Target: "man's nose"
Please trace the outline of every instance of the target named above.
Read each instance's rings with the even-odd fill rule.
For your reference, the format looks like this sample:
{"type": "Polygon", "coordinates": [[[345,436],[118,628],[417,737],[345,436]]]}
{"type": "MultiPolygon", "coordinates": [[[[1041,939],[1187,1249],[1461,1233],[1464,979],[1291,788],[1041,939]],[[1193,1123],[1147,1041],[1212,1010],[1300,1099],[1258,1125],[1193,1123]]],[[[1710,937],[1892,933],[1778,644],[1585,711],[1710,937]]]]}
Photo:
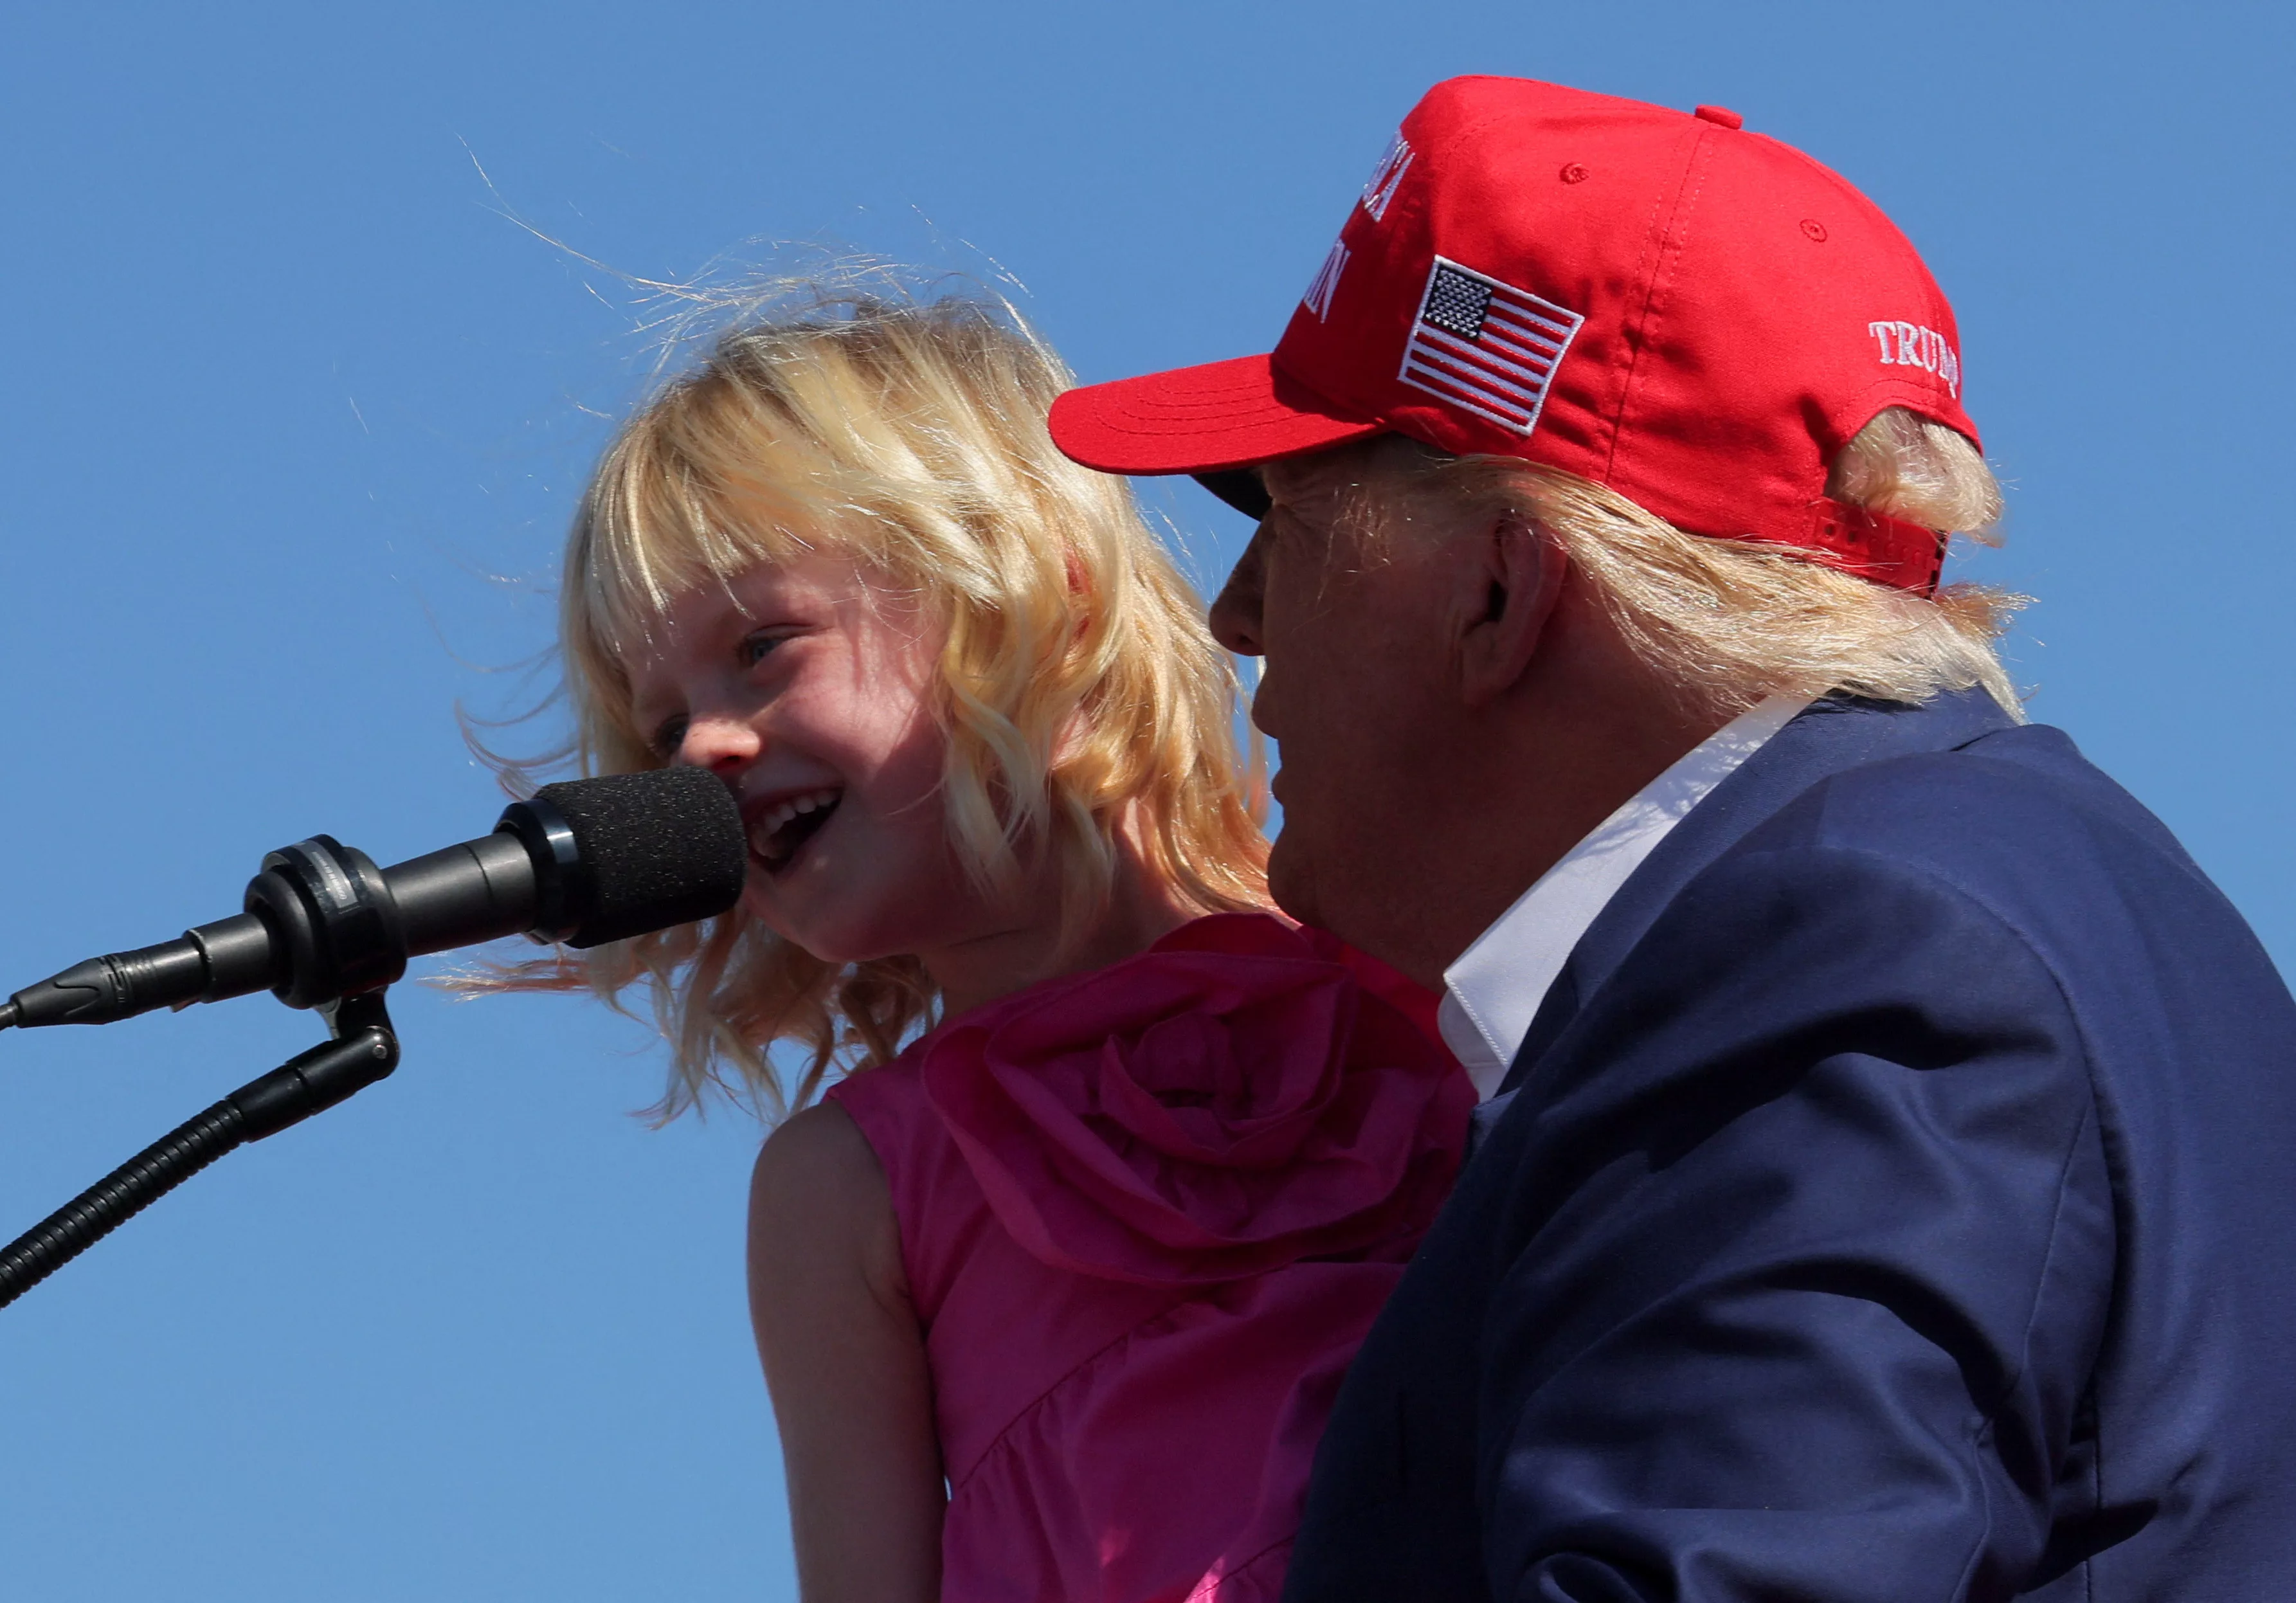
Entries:
{"type": "Polygon", "coordinates": [[[747,720],[719,715],[697,715],[690,721],[673,759],[678,764],[707,769],[729,781],[757,760],[762,750],[762,738],[747,720]]]}
{"type": "Polygon", "coordinates": [[[1266,527],[1263,523],[1236,563],[1226,582],[1210,610],[1209,622],[1211,632],[1223,647],[1240,655],[1263,655],[1262,624],[1263,543],[1266,527]]]}

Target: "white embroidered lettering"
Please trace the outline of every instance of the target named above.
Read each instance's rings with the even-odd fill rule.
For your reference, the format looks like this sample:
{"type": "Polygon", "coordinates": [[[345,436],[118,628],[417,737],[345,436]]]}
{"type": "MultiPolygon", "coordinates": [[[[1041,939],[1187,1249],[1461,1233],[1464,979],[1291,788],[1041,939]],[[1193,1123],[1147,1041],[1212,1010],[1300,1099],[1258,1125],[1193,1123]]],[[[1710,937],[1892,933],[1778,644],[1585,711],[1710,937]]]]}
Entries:
{"type": "Polygon", "coordinates": [[[1362,193],[1361,204],[1374,222],[1382,221],[1405,174],[1414,158],[1412,149],[1398,132],[1380,160],[1362,193]]]}
{"type": "Polygon", "coordinates": [[[1877,340],[1879,359],[1882,364],[1916,366],[1940,378],[1957,399],[1961,375],[1961,364],[1957,350],[1941,333],[1925,326],[1897,320],[1879,320],[1867,324],[1868,333],[1877,340]]]}
{"type": "Polygon", "coordinates": [[[1349,258],[1349,252],[1344,243],[1335,241],[1304,295],[1302,304],[1320,321],[1325,320],[1341,276],[1349,258]]]}

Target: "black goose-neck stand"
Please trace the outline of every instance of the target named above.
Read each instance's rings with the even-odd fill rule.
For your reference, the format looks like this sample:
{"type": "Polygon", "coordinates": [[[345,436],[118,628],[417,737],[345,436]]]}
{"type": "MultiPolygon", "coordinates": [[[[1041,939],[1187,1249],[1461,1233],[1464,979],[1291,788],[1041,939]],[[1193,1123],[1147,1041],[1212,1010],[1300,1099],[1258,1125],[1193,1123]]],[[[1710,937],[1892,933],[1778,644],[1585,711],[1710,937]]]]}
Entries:
{"type": "MultiPolygon", "coordinates": [[[[322,834],[267,854],[245,895],[246,916],[196,930],[209,965],[233,970],[236,995],[266,984],[289,1007],[316,1010],[327,1021],[332,1039],[233,1092],[173,1131],[0,1250],[0,1307],[4,1307],[128,1219],[227,1153],[324,1111],[390,1074],[399,1063],[399,1046],[383,1000],[385,989],[404,975],[410,954],[406,931],[384,876],[365,854],[322,834]]],[[[37,989],[113,1007],[110,1017],[138,1010],[132,995],[147,967],[179,960],[183,941],[84,964],[37,989]]]]}
{"type": "Polygon", "coordinates": [[[228,1095],[134,1157],[0,1251],[0,1307],[5,1306],[122,1223],[205,1167],[246,1143],[263,1139],[336,1105],[392,1073],[399,1060],[399,1046],[379,989],[321,1006],[332,1038],[228,1095]]]}

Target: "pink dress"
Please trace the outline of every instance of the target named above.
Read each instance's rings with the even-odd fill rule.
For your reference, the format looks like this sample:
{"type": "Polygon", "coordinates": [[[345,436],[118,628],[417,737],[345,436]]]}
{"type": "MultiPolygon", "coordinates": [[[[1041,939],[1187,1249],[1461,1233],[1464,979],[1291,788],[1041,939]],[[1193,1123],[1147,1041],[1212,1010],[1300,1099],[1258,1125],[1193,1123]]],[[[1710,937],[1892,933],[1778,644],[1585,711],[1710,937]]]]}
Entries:
{"type": "Polygon", "coordinates": [[[859,1125],[887,1171],[912,1295],[923,1326],[950,1500],[945,1525],[943,1597],[952,1603],[1259,1603],[1277,1598],[1315,1446],[1345,1368],[1454,1179],[1473,1094],[1463,1071],[1432,1037],[1432,999],[1390,971],[1266,915],[1220,915],[1185,925],[1141,955],[1103,970],[1048,982],[949,1020],[886,1066],[851,1076],[829,1093],[859,1125]]]}

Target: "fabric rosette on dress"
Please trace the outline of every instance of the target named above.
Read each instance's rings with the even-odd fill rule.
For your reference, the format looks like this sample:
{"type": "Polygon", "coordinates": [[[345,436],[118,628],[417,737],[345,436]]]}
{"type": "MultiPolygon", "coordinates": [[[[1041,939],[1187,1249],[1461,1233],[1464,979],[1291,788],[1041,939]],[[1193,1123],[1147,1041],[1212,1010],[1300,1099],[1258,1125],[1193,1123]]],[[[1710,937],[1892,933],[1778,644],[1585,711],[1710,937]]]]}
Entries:
{"type": "Polygon", "coordinates": [[[1045,982],[951,1019],[883,1068],[854,1074],[829,1093],[858,1123],[888,1173],[912,1299],[923,1328],[949,1496],[943,1533],[943,1597],[953,1603],[1093,1599],[1093,1603],[1276,1603],[1316,1441],[1349,1362],[1454,1180],[1474,1094],[1434,1032],[1432,996],[1329,938],[1253,913],[1195,920],[1130,960],[1045,982]]]}
{"type": "Polygon", "coordinates": [[[1304,1259],[1385,1256],[1382,1247],[1408,1252],[1453,1182],[1472,1092],[1456,1065],[1402,1010],[1368,990],[1335,949],[1265,916],[1235,914],[1196,920],[1128,962],[1025,991],[955,1019],[924,1045],[923,1084],[1001,1222],[1033,1256],[1078,1273],[1165,1287],[1227,1282],[1304,1259]]]}

